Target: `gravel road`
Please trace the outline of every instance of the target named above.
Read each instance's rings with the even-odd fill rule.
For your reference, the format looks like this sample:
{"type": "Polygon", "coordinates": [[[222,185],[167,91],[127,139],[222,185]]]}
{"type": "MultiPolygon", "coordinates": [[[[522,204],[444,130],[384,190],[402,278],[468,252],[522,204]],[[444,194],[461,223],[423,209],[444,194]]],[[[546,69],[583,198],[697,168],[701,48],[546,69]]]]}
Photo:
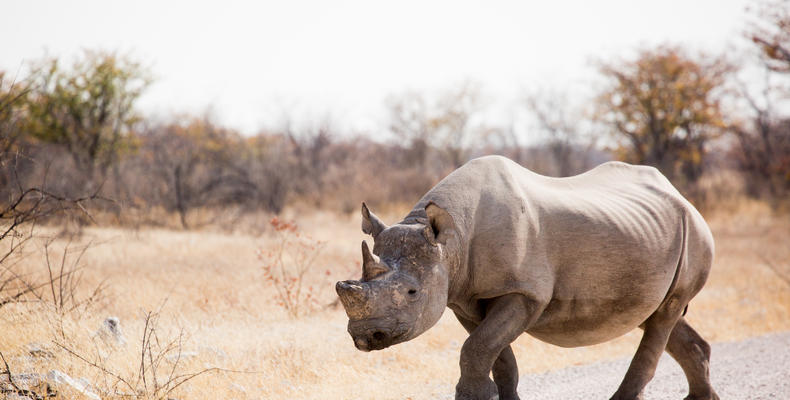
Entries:
{"type": "MultiPolygon", "coordinates": [[[[755,400],[770,399],[785,400],[790,399],[790,332],[786,332],[748,339],[744,341],[712,344],[711,377],[713,386],[722,400],[755,400]]],[[[525,375],[520,378],[519,391],[521,398],[526,400],[539,399],[608,399],[615,392],[629,365],[630,357],[613,361],[596,363],[541,374],[525,375]]],[[[681,400],[687,395],[687,385],[685,377],[679,366],[665,353],[659,363],[656,375],[645,390],[644,400],[681,400]]]]}

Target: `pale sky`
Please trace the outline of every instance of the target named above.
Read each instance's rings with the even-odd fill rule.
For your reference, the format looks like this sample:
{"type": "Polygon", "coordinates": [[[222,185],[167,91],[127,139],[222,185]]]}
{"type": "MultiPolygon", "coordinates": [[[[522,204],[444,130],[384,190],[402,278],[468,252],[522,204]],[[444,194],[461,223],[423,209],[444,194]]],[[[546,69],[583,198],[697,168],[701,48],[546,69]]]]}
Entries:
{"type": "Polygon", "coordinates": [[[589,92],[596,72],[589,61],[625,56],[639,46],[672,43],[710,52],[723,51],[740,40],[748,17],[743,12],[749,0],[668,0],[454,1],[404,0],[384,2],[359,0],[221,1],[3,0],[0,4],[0,68],[12,72],[23,70],[25,63],[47,54],[68,59],[84,49],[120,50],[149,66],[157,80],[140,101],[142,111],[162,116],[174,112],[203,112],[210,104],[221,122],[250,134],[277,122],[287,109],[300,116],[322,118],[327,115],[353,129],[373,132],[385,126],[385,96],[407,90],[437,90],[469,79],[480,83],[494,103],[505,104],[520,96],[525,88],[558,88],[572,94],[589,92]]]}

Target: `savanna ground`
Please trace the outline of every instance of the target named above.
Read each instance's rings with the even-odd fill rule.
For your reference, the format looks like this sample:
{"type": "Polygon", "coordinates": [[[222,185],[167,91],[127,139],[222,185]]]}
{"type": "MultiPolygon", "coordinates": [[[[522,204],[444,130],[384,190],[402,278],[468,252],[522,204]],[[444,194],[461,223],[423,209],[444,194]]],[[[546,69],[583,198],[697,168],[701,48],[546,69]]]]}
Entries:
{"type": "MultiPolygon", "coordinates": [[[[14,262],[19,271],[46,275],[45,236],[56,237],[48,246],[51,264],[59,268],[64,247],[69,246],[65,264],[83,268],[75,299],[80,306],[72,310],[56,307],[51,300],[60,294],[43,292],[42,300],[9,304],[0,308],[0,350],[14,373],[60,370],[75,378],[84,377],[101,397],[120,397],[133,394],[146,398],[168,397],[184,399],[246,398],[285,399],[428,399],[450,395],[459,376],[458,355],[466,334],[448,310],[436,326],[413,341],[378,352],[364,353],[357,351],[347,333],[344,311],[335,305],[334,281],[359,277],[359,242],[366,238],[361,232],[359,214],[346,215],[288,210],[282,220],[294,220],[299,232],[325,243],[304,280],[305,288],[312,286],[315,300],[304,315],[294,318],[278,302],[276,289],[264,268],[280,234],[270,227],[252,235],[242,227],[269,227],[268,218],[263,216],[238,222],[235,229],[216,227],[187,231],[146,228],[87,227],[76,237],[56,226],[37,227],[37,235],[14,262]],[[125,343],[108,342],[96,333],[105,317],[118,316],[125,343]],[[209,370],[174,388],[179,376],[209,370]],[[92,302],[83,302],[101,282],[105,287],[92,302]],[[44,357],[29,354],[33,342],[46,351],[44,357]]],[[[790,215],[774,213],[760,202],[743,202],[735,208],[706,213],[717,243],[715,264],[705,289],[691,302],[686,319],[710,342],[731,341],[771,332],[790,331],[790,215]]],[[[513,345],[521,373],[539,372],[633,354],[641,334],[634,331],[612,342],[578,349],[559,349],[523,334],[513,345]]],[[[379,212],[387,223],[395,222],[405,209],[379,212]]],[[[61,398],[79,398],[80,394],[65,387],[57,387],[61,398]]]]}

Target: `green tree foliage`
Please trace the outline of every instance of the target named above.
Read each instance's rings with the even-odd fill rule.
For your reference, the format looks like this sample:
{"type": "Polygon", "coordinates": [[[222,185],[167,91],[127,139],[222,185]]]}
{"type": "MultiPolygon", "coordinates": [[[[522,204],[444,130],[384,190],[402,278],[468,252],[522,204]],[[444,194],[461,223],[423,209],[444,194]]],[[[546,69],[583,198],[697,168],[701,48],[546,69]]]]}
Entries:
{"type": "Polygon", "coordinates": [[[4,204],[14,197],[19,183],[17,178],[20,174],[19,167],[29,164],[29,160],[25,157],[20,157],[20,154],[24,154],[27,143],[23,127],[26,120],[26,100],[28,91],[24,82],[19,83],[14,79],[6,79],[6,73],[0,70],[0,204],[4,204]]]}
{"type": "Polygon", "coordinates": [[[681,48],[664,46],[655,49],[642,50],[635,59],[600,65],[600,72],[608,81],[608,85],[600,94],[597,101],[599,118],[610,127],[618,144],[616,155],[621,159],[629,162],[656,166],[671,179],[683,178],[686,183],[694,183],[703,174],[703,159],[708,141],[722,134],[726,125],[720,106],[724,83],[734,68],[722,59],[700,56],[695,58],[688,55],[681,48]]]}
{"type": "Polygon", "coordinates": [[[21,126],[25,118],[25,102],[28,91],[23,84],[16,83],[14,80],[7,79],[5,71],[0,71],[0,167],[4,167],[9,160],[8,158],[17,148],[19,140],[23,137],[21,126]]]}
{"type": "Polygon", "coordinates": [[[31,91],[28,103],[30,116],[28,130],[33,136],[42,141],[64,146],[73,159],[76,167],[89,181],[103,177],[107,170],[117,159],[120,152],[131,145],[132,126],[140,119],[133,106],[150,82],[147,72],[141,65],[115,53],[96,51],[86,51],[68,68],[64,68],[59,60],[54,58],[35,63],[30,77],[31,91]]]}

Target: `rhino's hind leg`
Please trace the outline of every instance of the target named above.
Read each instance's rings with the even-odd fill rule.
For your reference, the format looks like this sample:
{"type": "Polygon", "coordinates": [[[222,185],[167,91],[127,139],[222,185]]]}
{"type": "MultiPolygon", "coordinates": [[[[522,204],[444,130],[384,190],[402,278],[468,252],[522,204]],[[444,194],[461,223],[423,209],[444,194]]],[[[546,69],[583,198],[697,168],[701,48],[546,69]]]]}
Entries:
{"type": "Polygon", "coordinates": [[[719,398],[711,386],[709,377],[710,347],[706,341],[681,317],[675,326],[670,336],[666,349],[669,354],[680,364],[687,378],[689,386],[689,395],[685,400],[718,400],[719,398]]]}
{"type": "Polygon", "coordinates": [[[653,378],[658,361],[666,347],[672,331],[681,315],[684,305],[676,298],[671,298],[648,318],[642,326],[644,333],[637,350],[622,382],[611,400],[642,400],[642,391],[649,381],[653,378]]]}

